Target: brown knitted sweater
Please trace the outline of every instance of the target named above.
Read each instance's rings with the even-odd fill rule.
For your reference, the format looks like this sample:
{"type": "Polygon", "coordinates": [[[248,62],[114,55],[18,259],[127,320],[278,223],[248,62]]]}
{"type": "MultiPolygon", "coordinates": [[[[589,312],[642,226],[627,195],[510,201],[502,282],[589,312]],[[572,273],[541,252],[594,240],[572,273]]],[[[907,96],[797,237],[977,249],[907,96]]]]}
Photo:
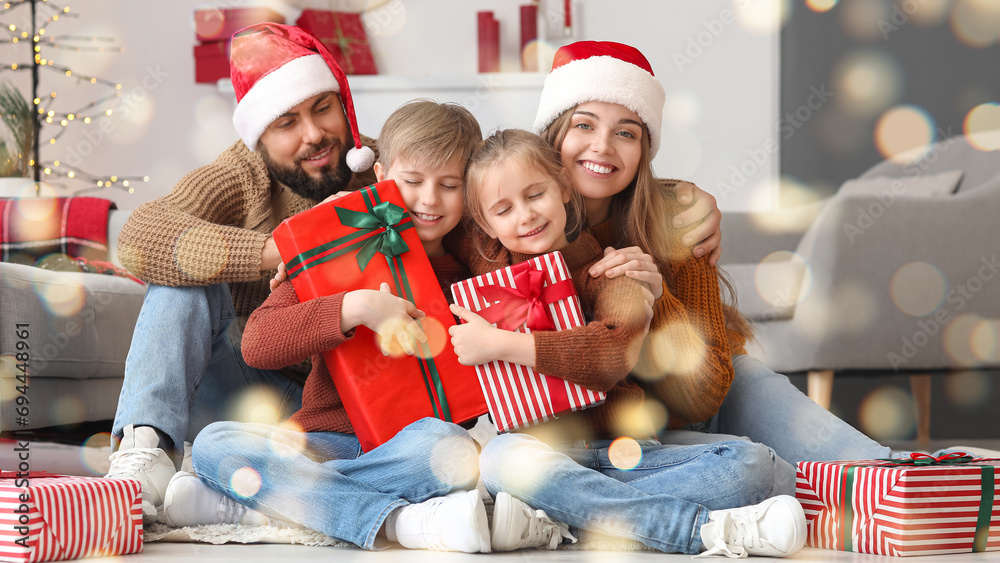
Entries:
{"type": "MultiPolygon", "coordinates": [[[[669,428],[679,428],[689,423],[707,420],[717,412],[729,389],[733,376],[731,355],[742,349],[745,339],[738,331],[726,329],[716,269],[708,264],[708,255],[695,259],[679,240],[685,231],[678,231],[673,249],[681,249],[672,254],[669,271],[664,273],[663,295],[654,304],[654,315],[643,348],[641,358],[633,374],[646,390],[658,398],[667,407],[669,428]]],[[[621,248],[630,245],[616,239],[615,216],[601,224],[591,227],[590,231],[603,247],[621,248]]],[[[679,204],[670,200],[675,207],[667,212],[671,217],[683,209],[679,204]]],[[[672,188],[675,181],[661,180],[666,187],[672,188]]]]}
{"type": "MultiPolygon", "coordinates": [[[[146,282],[166,286],[197,286],[228,282],[240,325],[266,299],[269,290],[268,281],[275,271],[261,271],[261,254],[266,240],[281,221],[294,214],[314,206],[317,202],[302,198],[271,178],[259,152],[252,152],[238,140],[212,163],[190,172],[167,195],[141,205],[131,214],[118,239],[119,257],[128,270],[146,282]]],[[[355,175],[348,189],[356,190],[376,182],[371,170],[355,175]]],[[[362,137],[363,143],[375,150],[373,139],[362,137]]]]}
{"type": "MultiPolygon", "coordinates": [[[[624,435],[640,438],[649,438],[653,430],[648,422],[636,423],[644,395],[638,384],[626,378],[637,360],[647,323],[641,287],[629,278],[592,278],[588,273],[589,268],[602,256],[601,248],[592,236],[584,232],[579,238],[561,251],[574,281],[585,315],[592,320],[583,326],[563,331],[533,331],[536,353],[534,369],[540,373],[561,378],[594,390],[608,392],[605,403],[526,430],[550,441],[611,439],[624,435]]],[[[485,238],[478,229],[473,229],[474,235],[468,237],[474,251],[464,253],[474,276],[525,261],[533,256],[507,251],[494,240],[485,238]]]]}
{"type": "MultiPolygon", "coordinates": [[[[311,358],[312,369],[304,385],[301,409],[292,415],[288,422],[305,432],[327,432],[354,433],[329,371],[321,354],[338,346],[349,338],[341,330],[341,308],[345,292],[300,302],[291,283],[281,284],[248,319],[242,342],[243,356],[248,365],[264,369],[278,369],[311,358]]],[[[450,283],[468,278],[468,270],[449,255],[429,258],[440,285],[449,287],[445,295],[450,295],[450,283]]]]}

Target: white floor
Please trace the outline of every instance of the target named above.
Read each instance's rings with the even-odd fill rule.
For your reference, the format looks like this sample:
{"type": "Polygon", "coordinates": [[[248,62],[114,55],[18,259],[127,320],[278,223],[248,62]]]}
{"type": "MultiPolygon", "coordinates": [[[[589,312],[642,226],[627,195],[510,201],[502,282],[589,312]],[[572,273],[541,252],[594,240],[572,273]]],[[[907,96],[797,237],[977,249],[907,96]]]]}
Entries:
{"type": "MultiPolygon", "coordinates": [[[[374,552],[359,549],[278,544],[238,544],[216,545],[196,543],[154,542],[145,544],[143,553],[127,556],[90,559],[95,562],[108,561],[126,561],[130,563],[173,563],[184,560],[195,561],[254,563],[276,561],[327,561],[334,558],[338,563],[389,563],[396,562],[415,563],[468,563],[474,560],[482,561],[483,555],[414,551],[398,548],[374,552]]],[[[31,470],[80,475],[101,475],[107,468],[107,446],[85,448],[45,443],[31,443],[30,448],[31,470]]],[[[668,562],[690,561],[692,556],[649,552],[571,551],[532,551],[490,554],[491,560],[562,562],[593,561],[597,563],[668,562]]],[[[901,561],[897,558],[806,548],[789,559],[799,561],[852,562],[856,563],[901,561]]],[[[921,557],[911,560],[917,563],[1000,561],[1000,552],[921,557]]],[[[946,444],[931,444],[930,450],[960,444],[976,447],[1000,450],[1000,440],[953,440],[946,444]]],[[[0,442],[0,469],[16,468],[16,456],[12,442],[0,442]]],[[[896,449],[916,449],[914,444],[891,444],[896,449]]]]}

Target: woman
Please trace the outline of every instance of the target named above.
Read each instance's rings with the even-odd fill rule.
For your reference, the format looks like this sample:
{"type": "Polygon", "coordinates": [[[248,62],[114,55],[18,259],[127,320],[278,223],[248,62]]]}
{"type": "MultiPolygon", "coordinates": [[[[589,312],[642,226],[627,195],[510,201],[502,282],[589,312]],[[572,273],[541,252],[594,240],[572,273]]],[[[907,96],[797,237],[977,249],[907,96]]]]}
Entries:
{"type": "MultiPolygon", "coordinates": [[[[678,307],[696,308],[718,287],[694,287],[688,282],[692,262],[705,261],[710,268],[718,258],[718,209],[705,213],[712,197],[687,183],[655,179],[650,164],[659,146],[664,91],[641,52],[625,44],[586,41],[569,44],[557,51],[551,74],[546,78],[534,126],[557,150],[576,187],[584,197],[589,230],[608,250],[605,258],[591,269],[591,275],[615,277],[623,274],[649,284],[657,299],[642,364],[633,373],[667,407],[670,429],[660,434],[662,443],[701,442],[732,438],[710,434],[735,434],[768,445],[789,463],[807,460],[886,458],[891,452],[813,402],[787,380],[747,354],[743,346],[750,334],[749,326],[733,307],[725,307],[726,330],[732,358],[732,366],[707,364],[702,358],[676,357],[670,353],[671,341],[690,328],[671,326],[669,321],[678,307]],[[682,236],[684,245],[704,239],[693,251],[668,245],[672,229],[704,214],[706,219],[682,236]],[[673,218],[665,216],[666,198],[694,200],[699,204],[673,218]],[[693,428],[709,435],[680,431],[693,428]]],[[[691,325],[702,334],[710,334],[703,321],[691,325]]],[[[705,342],[708,348],[719,343],[705,342]]]]}

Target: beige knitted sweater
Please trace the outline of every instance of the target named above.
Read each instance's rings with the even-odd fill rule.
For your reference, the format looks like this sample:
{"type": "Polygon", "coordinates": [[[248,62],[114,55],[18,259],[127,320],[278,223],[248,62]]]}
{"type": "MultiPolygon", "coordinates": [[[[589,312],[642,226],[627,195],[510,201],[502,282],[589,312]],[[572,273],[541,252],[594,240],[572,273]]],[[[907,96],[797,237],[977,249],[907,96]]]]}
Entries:
{"type": "MultiPolygon", "coordinates": [[[[190,172],[167,195],[141,205],[132,213],[123,228],[118,240],[119,256],[124,266],[142,280],[153,284],[178,287],[228,283],[241,328],[252,311],[263,303],[269,292],[268,281],[275,271],[261,271],[261,255],[265,242],[281,221],[318,203],[298,196],[285,186],[271,179],[260,152],[251,152],[242,141],[236,141],[212,163],[190,172]]],[[[374,173],[369,170],[355,175],[348,189],[355,190],[375,183],[374,173]]],[[[362,136],[362,142],[377,152],[372,139],[362,136]]]]}

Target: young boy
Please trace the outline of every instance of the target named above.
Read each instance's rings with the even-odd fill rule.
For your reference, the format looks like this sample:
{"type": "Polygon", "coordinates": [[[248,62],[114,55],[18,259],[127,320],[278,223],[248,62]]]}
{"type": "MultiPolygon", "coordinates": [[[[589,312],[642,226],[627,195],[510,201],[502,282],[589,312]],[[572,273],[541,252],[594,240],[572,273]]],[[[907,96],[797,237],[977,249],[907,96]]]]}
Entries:
{"type": "MultiPolygon", "coordinates": [[[[165,495],[163,520],[173,526],[221,523],[300,525],[372,550],[379,536],[406,547],[467,552],[490,552],[490,541],[485,510],[475,485],[478,478],[478,449],[469,434],[458,425],[427,417],[411,424],[376,450],[363,454],[321,354],[352,337],[355,326],[365,325],[381,335],[383,352],[395,338],[404,349],[412,348],[411,338],[424,338],[415,321],[423,315],[412,303],[391,294],[388,289],[349,291],[300,303],[290,283],[281,283],[248,320],[241,347],[249,365],[284,367],[311,358],[312,368],[304,387],[302,408],[281,426],[221,421],[204,428],[193,444],[192,459],[198,477],[180,472],[172,479],[165,495]]],[[[469,276],[469,272],[442,248],[441,239],[459,223],[464,210],[464,170],[470,155],[482,137],[476,118],[459,105],[417,101],[402,106],[387,119],[378,141],[380,157],[374,168],[378,180],[395,180],[442,288],[469,276]]]]}

